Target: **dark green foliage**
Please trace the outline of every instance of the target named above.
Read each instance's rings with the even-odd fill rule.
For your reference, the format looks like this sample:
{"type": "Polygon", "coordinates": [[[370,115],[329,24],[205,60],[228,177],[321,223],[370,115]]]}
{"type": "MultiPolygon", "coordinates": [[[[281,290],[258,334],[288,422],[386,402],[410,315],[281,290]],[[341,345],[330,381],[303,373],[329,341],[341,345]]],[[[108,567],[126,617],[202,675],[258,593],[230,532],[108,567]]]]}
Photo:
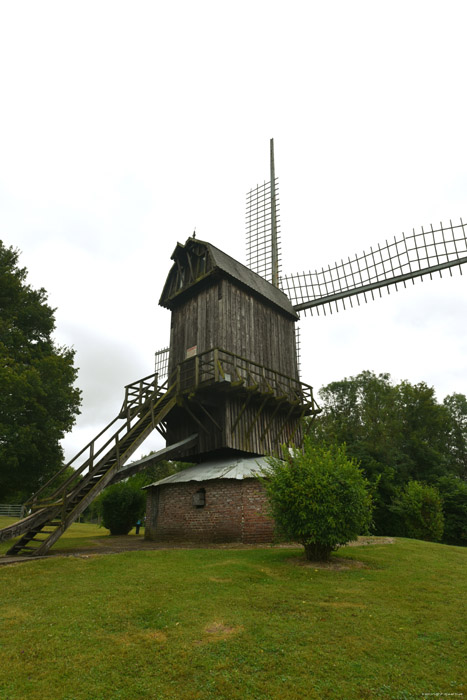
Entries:
{"type": "Polygon", "coordinates": [[[444,521],[444,532],[443,541],[449,544],[467,546],[467,483],[458,477],[452,475],[448,475],[440,478],[437,482],[437,487],[439,491],[443,502],[444,521]]]}
{"type": "Polygon", "coordinates": [[[104,527],[110,530],[111,535],[127,535],[135,525],[138,519],[144,515],[145,499],[142,491],[125,482],[108,487],[101,496],[101,504],[103,523],[104,527]]]}
{"type": "Polygon", "coordinates": [[[439,492],[435,487],[415,481],[409,481],[396,499],[391,509],[398,516],[401,528],[400,534],[407,537],[429,541],[441,541],[444,528],[444,521],[441,498],[439,492]]]}
{"type": "MultiPolygon", "coordinates": [[[[441,405],[437,402],[434,390],[423,382],[413,385],[405,381],[394,385],[389,375],[365,371],[356,376],[329,384],[320,391],[322,411],[311,426],[310,434],[314,442],[319,445],[346,444],[348,454],[356,458],[375,489],[374,501],[375,505],[374,520],[376,532],[381,535],[400,534],[400,520],[392,506],[401,491],[409,481],[417,481],[437,486],[440,479],[452,475],[465,478],[467,471],[467,398],[461,394],[449,395],[441,405]]],[[[458,521],[462,514],[456,498],[444,498],[443,508],[446,522],[456,521],[455,532],[463,529],[458,521]]]]}
{"type": "MultiPolygon", "coordinates": [[[[176,461],[161,460],[133,476],[128,479],[128,482],[136,488],[141,488],[178,472],[190,466],[192,464],[176,461]]],[[[148,456],[154,453],[150,452],[148,456]]],[[[142,460],[146,455],[141,458],[142,460]]]]}
{"type": "Polygon", "coordinates": [[[47,303],[47,295],[44,289],[35,290],[26,284],[27,271],[18,267],[18,251],[5,247],[0,240],[0,464],[0,501],[24,501],[61,467],[63,456],[60,441],[71,428],[79,411],[80,391],[73,387],[77,372],[73,364],[75,351],[54,345],[52,334],[55,326],[54,311],[47,303]]]}
{"type": "Polygon", "coordinates": [[[443,404],[449,414],[451,423],[448,438],[451,471],[463,479],[467,479],[467,398],[464,394],[454,393],[444,399],[443,404]]]}
{"type": "MultiPolygon", "coordinates": [[[[161,460],[124,481],[131,486],[134,490],[141,490],[145,486],[171,475],[191,465],[187,463],[176,461],[161,460]]],[[[96,521],[102,519],[102,500],[107,492],[106,489],[102,494],[95,499],[86,510],[84,514],[85,520],[96,521]]],[[[144,490],[142,492],[145,504],[148,491],[144,490]]],[[[147,455],[143,455],[141,459],[155,453],[152,451],[147,455]]]]}
{"type": "Polygon", "coordinates": [[[370,524],[372,507],[369,486],[355,460],[347,458],[344,447],[326,447],[314,445],[305,439],[304,451],[283,449],[283,459],[269,458],[270,469],[263,482],[267,492],[273,517],[280,533],[290,540],[300,542],[305,548],[306,558],[313,560],[327,560],[333,550],[367,531],[370,524]]]}

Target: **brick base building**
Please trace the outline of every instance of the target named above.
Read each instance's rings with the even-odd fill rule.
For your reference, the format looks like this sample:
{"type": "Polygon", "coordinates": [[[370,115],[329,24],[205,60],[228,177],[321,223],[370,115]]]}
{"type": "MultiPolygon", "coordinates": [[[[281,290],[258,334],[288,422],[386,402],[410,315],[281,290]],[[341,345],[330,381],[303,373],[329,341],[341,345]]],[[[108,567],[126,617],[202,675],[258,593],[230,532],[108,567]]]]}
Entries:
{"type": "Polygon", "coordinates": [[[265,490],[255,476],[266,463],[264,458],[234,458],[209,461],[191,467],[144,488],[148,489],[145,538],[163,542],[228,542],[261,543],[273,542],[274,536],[274,521],[267,515],[268,505],[265,490]]]}

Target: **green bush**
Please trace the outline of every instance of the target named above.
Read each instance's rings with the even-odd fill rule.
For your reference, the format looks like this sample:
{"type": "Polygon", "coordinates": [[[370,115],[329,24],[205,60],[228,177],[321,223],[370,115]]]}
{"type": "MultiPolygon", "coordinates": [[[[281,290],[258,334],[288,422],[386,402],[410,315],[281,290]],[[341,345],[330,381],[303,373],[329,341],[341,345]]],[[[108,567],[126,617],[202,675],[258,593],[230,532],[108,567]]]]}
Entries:
{"type": "Polygon", "coordinates": [[[269,458],[270,470],[263,473],[263,481],[269,500],[271,514],[278,530],[287,539],[299,542],[304,546],[306,558],[312,560],[327,560],[333,550],[367,531],[371,522],[372,504],[368,481],[364,477],[356,461],[346,456],[345,447],[325,447],[312,444],[306,439],[303,452],[297,449],[283,449],[283,459],[269,458]]]}
{"type": "Polygon", "coordinates": [[[399,522],[400,535],[417,539],[432,541],[441,541],[444,528],[444,520],[440,493],[436,487],[416,481],[409,481],[391,507],[392,511],[398,516],[399,522]]]}
{"type": "Polygon", "coordinates": [[[457,476],[449,475],[440,478],[437,483],[437,487],[440,493],[443,504],[444,526],[443,542],[453,545],[458,545],[467,546],[467,483],[457,476]]]}
{"type": "Polygon", "coordinates": [[[111,535],[126,535],[135,526],[136,522],[144,513],[145,498],[142,491],[131,486],[130,484],[123,482],[114,485],[105,490],[102,495],[101,500],[102,517],[104,527],[110,530],[111,535]]]}

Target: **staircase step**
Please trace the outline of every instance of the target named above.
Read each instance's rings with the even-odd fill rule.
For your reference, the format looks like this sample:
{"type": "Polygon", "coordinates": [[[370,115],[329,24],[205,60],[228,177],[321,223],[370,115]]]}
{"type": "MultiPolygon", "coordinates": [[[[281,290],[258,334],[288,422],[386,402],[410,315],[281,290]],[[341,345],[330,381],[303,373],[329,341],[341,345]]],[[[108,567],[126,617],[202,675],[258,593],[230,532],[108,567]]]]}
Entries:
{"type": "MultiPolygon", "coordinates": [[[[132,420],[125,423],[113,437],[113,447],[108,443],[109,454],[101,456],[101,460],[91,467],[86,475],[84,484],[77,483],[69,490],[74,495],[64,504],[64,495],[60,488],[45,502],[35,504],[34,511],[43,509],[45,518],[52,518],[39,526],[35,525],[28,531],[23,531],[23,536],[9,551],[15,554],[21,553],[34,555],[38,550],[45,551],[76,517],[84,498],[88,503],[103,490],[102,479],[106,483],[116,475],[117,469],[125,461],[119,457],[128,456],[149,432],[161,422],[162,418],[174,404],[174,396],[158,391],[143,396],[141,402],[133,411],[132,420]],[[153,408],[156,401],[157,407],[153,408]]],[[[89,444],[91,448],[95,445],[94,441],[89,444]]]]}

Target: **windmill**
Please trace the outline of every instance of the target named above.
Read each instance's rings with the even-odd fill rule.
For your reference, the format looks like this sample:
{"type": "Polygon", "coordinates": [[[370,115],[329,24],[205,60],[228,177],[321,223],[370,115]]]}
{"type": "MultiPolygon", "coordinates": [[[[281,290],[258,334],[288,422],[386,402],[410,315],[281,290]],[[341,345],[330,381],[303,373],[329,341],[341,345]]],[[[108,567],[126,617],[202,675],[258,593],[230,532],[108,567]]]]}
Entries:
{"type": "Polygon", "coordinates": [[[0,540],[21,536],[7,554],[43,555],[103,489],[163,459],[180,458],[195,465],[148,487],[147,536],[169,539],[268,541],[272,536],[272,523],[261,514],[266,500],[255,475],[265,456],[276,451],[281,443],[301,444],[303,417],[319,413],[312,387],[299,379],[297,323],[300,314],[326,312],[374,297],[385,287],[406,285],[410,281],[467,263],[467,239],[463,221],[404,236],[313,272],[281,276],[279,229],[278,185],[274,165],[274,143],[270,143],[271,179],[247,194],[247,267],[209,243],[193,236],[174,248],[172,263],[159,303],[171,312],[170,346],[156,353],[156,373],[126,386],[122,408],[114,419],[26,503],[27,517],[0,531],[0,540]],[[152,456],[128,464],[130,457],[155,429],[164,437],[167,446],[152,456]]]}

